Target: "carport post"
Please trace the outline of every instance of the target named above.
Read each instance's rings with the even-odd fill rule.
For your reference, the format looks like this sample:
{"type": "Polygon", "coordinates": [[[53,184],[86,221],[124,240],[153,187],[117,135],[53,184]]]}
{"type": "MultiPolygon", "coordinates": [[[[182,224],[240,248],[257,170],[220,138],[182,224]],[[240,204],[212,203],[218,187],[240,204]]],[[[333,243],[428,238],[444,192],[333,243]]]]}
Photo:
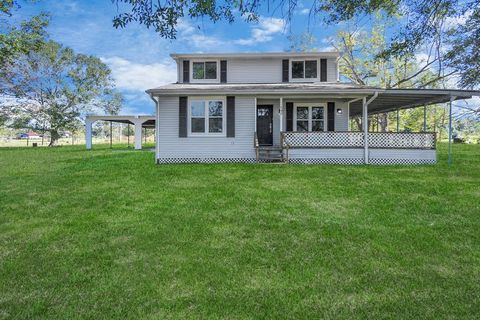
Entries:
{"type": "Polygon", "coordinates": [[[130,144],[130,123],[128,123],[127,126],[127,148],[129,148],[130,144]]]}
{"type": "Polygon", "coordinates": [[[112,150],[112,144],[113,132],[113,128],[112,121],[110,121],[110,147],[112,150]]]}
{"type": "Polygon", "coordinates": [[[449,109],[449,121],[448,140],[448,166],[450,167],[452,164],[453,159],[452,158],[452,104],[456,97],[452,96],[450,96],[449,109]]]}
{"type": "Polygon", "coordinates": [[[88,118],[86,118],[85,123],[85,135],[86,149],[88,150],[92,149],[92,121],[88,118]]]}
{"type": "Polygon", "coordinates": [[[144,121],[143,119],[138,118],[133,120],[134,126],[135,126],[134,130],[134,145],[136,150],[141,150],[142,148],[142,125],[144,121]]]}
{"type": "Polygon", "coordinates": [[[362,100],[362,111],[363,115],[362,116],[362,120],[364,135],[364,163],[367,164],[369,163],[368,148],[368,120],[367,103],[366,98],[365,96],[362,100]]]}

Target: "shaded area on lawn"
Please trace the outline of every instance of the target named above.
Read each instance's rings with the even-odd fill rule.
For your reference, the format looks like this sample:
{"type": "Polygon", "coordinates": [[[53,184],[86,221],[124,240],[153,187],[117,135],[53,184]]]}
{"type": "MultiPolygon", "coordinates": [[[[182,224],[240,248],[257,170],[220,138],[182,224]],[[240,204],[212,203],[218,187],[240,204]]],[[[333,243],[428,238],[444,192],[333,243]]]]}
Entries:
{"type": "Polygon", "coordinates": [[[0,153],[0,317],[113,318],[297,318],[418,318],[478,317],[480,308],[480,145],[454,145],[454,168],[446,167],[446,145],[439,145],[440,164],[433,166],[319,166],[222,164],[210,165],[153,165],[154,154],[149,152],[115,152],[102,145],[89,152],[82,147],[65,147],[50,149],[4,148],[0,153]]]}

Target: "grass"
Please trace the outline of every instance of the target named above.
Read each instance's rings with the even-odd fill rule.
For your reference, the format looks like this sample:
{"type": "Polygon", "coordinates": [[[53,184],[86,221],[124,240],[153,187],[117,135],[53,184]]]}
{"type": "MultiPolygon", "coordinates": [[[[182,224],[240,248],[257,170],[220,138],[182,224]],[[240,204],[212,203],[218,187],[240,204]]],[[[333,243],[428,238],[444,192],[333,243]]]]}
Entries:
{"type": "Polygon", "coordinates": [[[99,146],[89,153],[81,147],[39,148],[1,148],[0,153],[0,318],[116,318],[147,319],[210,318],[250,319],[255,318],[368,318],[372,319],[411,318],[452,318],[479,319],[480,310],[480,145],[454,145],[454,167],[446,167],[445,145],[440,145],[440,164],[432,166],[333,166],[225,165],[154,165],[152,152],[118,152],[99,146]]]}

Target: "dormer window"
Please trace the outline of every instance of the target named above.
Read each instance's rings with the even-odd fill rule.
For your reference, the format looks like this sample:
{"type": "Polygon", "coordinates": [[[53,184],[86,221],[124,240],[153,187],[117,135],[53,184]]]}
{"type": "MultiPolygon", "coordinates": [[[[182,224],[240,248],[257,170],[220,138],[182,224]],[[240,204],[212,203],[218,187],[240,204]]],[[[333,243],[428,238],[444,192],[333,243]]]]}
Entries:
{"type": "Polygon", "coordinates": [[[291,60],[291,80],[314,80],[318,79],[318,60],[291,60]]]}
{"type": "Polygon", "coordinates": [[[217,61],[200,61],[198,62],[192,62],[192,79],[195,80],[216,80],[217,78],[217,61]]]}

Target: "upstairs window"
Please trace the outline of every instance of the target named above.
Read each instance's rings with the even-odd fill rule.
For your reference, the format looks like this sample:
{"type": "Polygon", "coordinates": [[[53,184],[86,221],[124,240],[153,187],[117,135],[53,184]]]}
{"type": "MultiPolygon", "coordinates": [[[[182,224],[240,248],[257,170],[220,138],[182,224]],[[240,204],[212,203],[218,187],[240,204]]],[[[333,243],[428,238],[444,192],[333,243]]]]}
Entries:
{"type": "Polygon", "coordinates": [[[211,62],[193,62],[192,65],[192,78],[196,80],[213,80],[217,79],[217,64],[216,60],[211,62]]]}
{"type": "Polygon", "coordinates": [[[295,60],[291,61],[291,78],[294,79],[300,80],[301,79],[317,79],[318,77],[318,64],[317,60],[295,60]]]}
{"type": "Polygon", "coordinates": [[[224,129],[225,125],[224,116],[224,101],[220,100],[205,100],[192,100],[190,104],[190,134],[195,135],[223,135],[225,131],[224,129]]]}

